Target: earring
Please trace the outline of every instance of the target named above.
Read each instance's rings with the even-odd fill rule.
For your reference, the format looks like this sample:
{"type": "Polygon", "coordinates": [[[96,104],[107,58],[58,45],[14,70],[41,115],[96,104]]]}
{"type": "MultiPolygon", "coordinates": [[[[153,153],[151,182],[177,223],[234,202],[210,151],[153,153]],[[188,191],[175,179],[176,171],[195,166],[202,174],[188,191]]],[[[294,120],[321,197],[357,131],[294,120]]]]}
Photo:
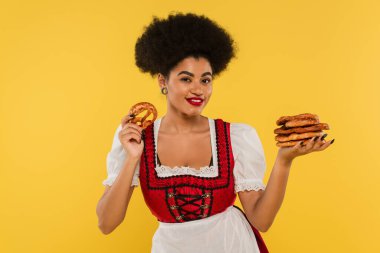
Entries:
{"type": "Polygon", "coordinates": [[[161,93],[165,95],[169,92],[168,91],[166,87],[162,87],[164,88],[161,88],[161,93]]]}

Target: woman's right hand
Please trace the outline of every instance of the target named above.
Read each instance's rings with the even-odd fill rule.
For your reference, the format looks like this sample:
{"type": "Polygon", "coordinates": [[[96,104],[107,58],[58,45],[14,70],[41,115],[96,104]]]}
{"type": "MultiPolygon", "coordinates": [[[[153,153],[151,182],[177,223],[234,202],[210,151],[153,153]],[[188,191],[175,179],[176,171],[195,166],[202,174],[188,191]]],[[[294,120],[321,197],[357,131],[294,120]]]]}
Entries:
{"type": "Polygon", "coordinates": [[[127,157],[135,158],[139,159],[140,158],[143,151],[144,146],[144,142],[142,139],[142,133],[143,129],[141,127],[134,123],[128,123],[126,122],[132,118],[128,115],[127,115],[122,118],[122,119],[121,123],[122,127],[121,131],[119,133],[119,139],[123,147],[127,154],[127,157]]]}

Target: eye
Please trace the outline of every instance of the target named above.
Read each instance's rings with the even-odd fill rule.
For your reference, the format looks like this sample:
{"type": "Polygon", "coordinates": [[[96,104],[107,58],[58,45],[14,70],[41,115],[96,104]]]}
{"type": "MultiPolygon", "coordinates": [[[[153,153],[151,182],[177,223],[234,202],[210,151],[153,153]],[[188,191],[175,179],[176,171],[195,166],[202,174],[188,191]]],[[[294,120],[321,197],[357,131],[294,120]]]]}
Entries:
{"type": "Polygon", "coordinates": [[[204,83],[208,84],[209,83],[212,81],[209,79],[204,79],[204,81],[203,79],[204,83]]]}
{"type": "Polygon", "coordinates": [[[186,80],[191,80],[188,78],[181,78],[181,80],[186,82],[186,80]]]}

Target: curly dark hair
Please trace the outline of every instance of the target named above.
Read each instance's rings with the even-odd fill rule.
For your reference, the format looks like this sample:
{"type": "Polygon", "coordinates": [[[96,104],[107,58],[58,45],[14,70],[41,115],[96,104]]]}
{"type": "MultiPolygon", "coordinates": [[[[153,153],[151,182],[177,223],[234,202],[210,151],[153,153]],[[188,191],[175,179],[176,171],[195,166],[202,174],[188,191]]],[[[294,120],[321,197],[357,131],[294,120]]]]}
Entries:
{"type": "Polygon", "coordinates": [[[196,58],[203,57],[207,59],[211,66],[215,78],[225,69],[232,58],[236,57],[236,44],[230,35],[221,27],[216,23],[203,15],[198,15],[191,13],[184,14],[182,13],[171,13],[166,20],[153,16],[153,20],[148,26],[144,26],[145,30],[142,35],[138,39],[135,46],[135,63],[141,72],[149,72],[152,77],[159,73],[163,74],[168,79],[170,71],[178,63],[185,58],[191,56],[196,58]]]}

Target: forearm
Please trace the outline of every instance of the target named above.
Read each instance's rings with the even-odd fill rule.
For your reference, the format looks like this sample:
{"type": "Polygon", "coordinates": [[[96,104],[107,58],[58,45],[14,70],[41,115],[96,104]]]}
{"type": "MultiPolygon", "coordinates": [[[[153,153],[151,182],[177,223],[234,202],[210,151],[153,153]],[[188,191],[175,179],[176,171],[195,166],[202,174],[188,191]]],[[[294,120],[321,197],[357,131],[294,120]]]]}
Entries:
{"type": "Polygon", "coordinates": [[[257,202],[252,212],[252,216],[253,216],[256,222],[260,223],[264,231],[268,230],[274,220],[276,215],[280,208],[284,198],[292,161],[286,161],[278,157],[277,157],[265,190],[263,194],[257,202]]]}
{"type": "Polygon", "coordinates": [[[98,225],[102,231],[109,232],[113,231],[123,220],[125,216],[128,206],[130,198],[129,197],[132,190],[131,186],[134,173],[138,160],[134,159],[129,159],[127,158],[121,171],[109,190],[102,198],[99,202],[97,207],[98,221],[98,225]]]}

